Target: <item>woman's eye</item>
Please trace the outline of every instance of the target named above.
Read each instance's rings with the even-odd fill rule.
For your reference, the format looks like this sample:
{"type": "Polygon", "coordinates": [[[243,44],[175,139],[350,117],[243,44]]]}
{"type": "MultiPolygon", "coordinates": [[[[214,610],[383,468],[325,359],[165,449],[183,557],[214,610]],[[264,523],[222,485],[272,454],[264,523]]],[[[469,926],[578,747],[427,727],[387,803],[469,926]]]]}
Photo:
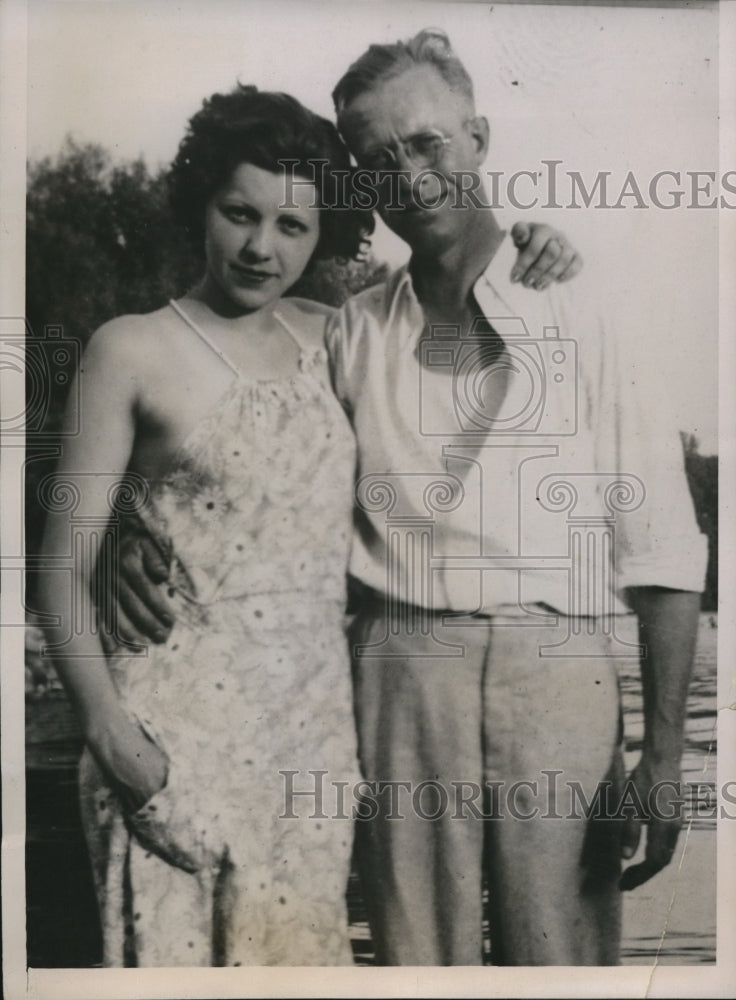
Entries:
{"type": "Polygon", "coordinates": [[[281,226],[284,231],[295,234],[303,233],[307,233],[307,227],[299,220],[287,217],[281,220],[281,226]]]}
{"type": "Polygon", "coordinates": [[[223,215],[230,220],[236,222],[243,222],[248,220],[250,216],[247,207],[236,205],[225,205],[220,207],[223,215]]]}

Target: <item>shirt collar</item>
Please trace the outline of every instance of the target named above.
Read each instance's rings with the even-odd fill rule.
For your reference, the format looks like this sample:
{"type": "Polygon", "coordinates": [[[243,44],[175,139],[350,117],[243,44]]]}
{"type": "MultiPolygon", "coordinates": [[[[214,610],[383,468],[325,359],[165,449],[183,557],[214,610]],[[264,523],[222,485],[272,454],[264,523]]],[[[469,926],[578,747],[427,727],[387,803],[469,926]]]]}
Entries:
{"type": "Polygon", "coordinates": [[[510,235],[507,231],[497,251],[484,272],[475,283],[473,291],[477,301],[486,317],[501,316],[522,316],[529,307],[529,291],[519,283],[513,283],[510,277],[511,271],[516,261],[517,249],[510,235]]]}
{"type": "Polygon", "coordinates": [[[386,300],[387,330],[391,330],[397,325],[403,327],[407,335],[406,339],[413,345],[414,341],[419,337],[424,327],[424,315],[414,290],[409,269],[410,262],[406,261],[393,275],[388,281],[386,291],[386,300]]]}
{"type": "MultiPolygon", "coordinates": [[[[506,231],[496,252],[485,270],[478,278],[473,287],[474,295],[485,316],[520,315],[522,310],[529,307],[529,293],[521,284],[511,282],[510,273],[516,259],[516,247],[510,235],[506,231]]],[[[418,325],[420,331],[424,324],[423,313],[412,284],[409,260],[394,272],[393,280],[388,283],[388,321],[390,325],[399,310],[403,309],[413,331],[418,325]]]]}

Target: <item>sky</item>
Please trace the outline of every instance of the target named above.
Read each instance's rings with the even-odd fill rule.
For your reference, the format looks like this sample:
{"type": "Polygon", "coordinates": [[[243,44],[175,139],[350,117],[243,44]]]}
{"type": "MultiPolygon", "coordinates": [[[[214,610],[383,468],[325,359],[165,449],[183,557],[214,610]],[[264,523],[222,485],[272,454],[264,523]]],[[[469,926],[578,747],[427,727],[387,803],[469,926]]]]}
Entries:
{"type": "MultiPolygon", "coordinates": [[[[153,169],[171,160],[187,121],[207,95],[240,82],[291,92],[318,113],[332,116],[330,91],[343,71],[373,41],[395,41],[428,26],[445,28],[475,82],[477,107],[491,122],[491,147],[485,169],[498,172],[501,223],[544,221],[561,228],[579,249],[606,297],[615,299],[623,344],[651,375],[653,401],[667,397],[683,430],[696,434],[706,454],[717,448],[718,212],[697,205],[713,200],[710,189],[694,196],[688,171],[714,171],[719,194],[718,123],[718,11],[711,6],[632,7],[367,0],[211,0],[207,5],[190,0],[28,0],[28,157],[55,156],[66,137],[103,144],[117,161],[144,158],[153,169]],[[621,208],[572,208],[569,173],[577,171],[589,190],[601,172],[608,172],[609,204],[617,203],[630,171],[648,206],[636,208],[637,196],[620,199],[621,208]],[[664,204],[671,188],[684,190],[681,206],[666,210],[651,203],[647,185],[660,171],[680,172],[680,183],[666,176],[658,189],[664,204]],[[558,159],[558,208],[543,207],[550,201],[544,162],[558,159]],[[518,206],[510,204],[510,177],[519,170],[543,175],[535,181],[520,175],[513,190],[518,206]],[[522,207],[537,194],[537,206],[522,207]]],[[[406,257],[406,247],[381,229],[374,238],[375,254],[395,265],[406,257]]]]}

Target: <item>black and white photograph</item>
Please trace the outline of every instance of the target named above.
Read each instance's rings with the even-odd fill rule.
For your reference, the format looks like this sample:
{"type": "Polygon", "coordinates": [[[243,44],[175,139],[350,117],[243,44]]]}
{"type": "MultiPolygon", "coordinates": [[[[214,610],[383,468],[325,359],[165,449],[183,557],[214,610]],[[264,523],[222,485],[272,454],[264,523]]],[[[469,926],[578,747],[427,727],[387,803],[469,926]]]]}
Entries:
{"type": "Polygon", "coordinates": [[[734,540],[727,499],[734,487],[734,221],[736,217],[736,92],[729,55],[736,43],[736,8],[725,2],[466,2],[462,0],[8,0],[0,10],[0,153],[4,170],[0,338],[2,477],[3,976],[5,997],[488,996],[732,996],[736,828],[734,540]]]}

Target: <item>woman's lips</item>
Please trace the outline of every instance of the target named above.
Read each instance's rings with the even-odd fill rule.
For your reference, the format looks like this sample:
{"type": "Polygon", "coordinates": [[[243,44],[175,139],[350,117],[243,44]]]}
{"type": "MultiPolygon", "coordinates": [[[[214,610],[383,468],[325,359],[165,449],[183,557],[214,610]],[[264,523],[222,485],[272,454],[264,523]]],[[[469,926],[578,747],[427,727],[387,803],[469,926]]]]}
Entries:
{"type": "Polygon", "coordinates": [[[250,268],[242,265],[232,265],[232,269],[240,279],[253,284],[261,284],[278,276],[274,273],[254,268],[250,268]]]}

